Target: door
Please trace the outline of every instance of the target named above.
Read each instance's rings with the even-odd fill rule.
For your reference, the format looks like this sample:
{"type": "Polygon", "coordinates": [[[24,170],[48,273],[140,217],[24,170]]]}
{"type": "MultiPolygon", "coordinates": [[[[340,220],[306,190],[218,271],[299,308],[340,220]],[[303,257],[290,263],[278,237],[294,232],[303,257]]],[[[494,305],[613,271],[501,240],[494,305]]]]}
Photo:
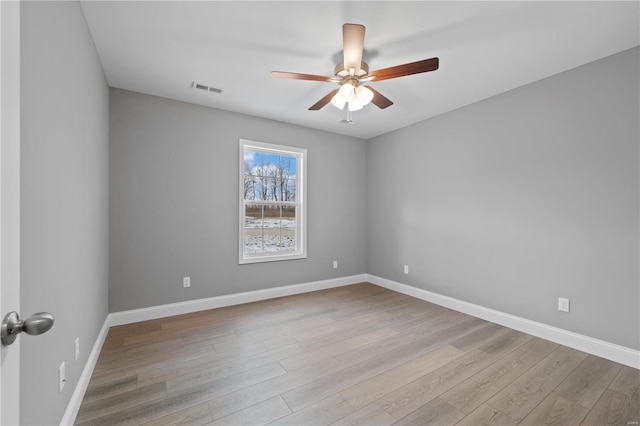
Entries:
{"type": "MultiPolygon", "coordinates": [[[[0,320],[10,311],[20,311],[20,89],[20,1],[0,1],[0,320]]],[[[10,346],[0,346],[0,425],[19,425],[19,402],[20,390],[19,375],[20,337],[10,346]]]]}

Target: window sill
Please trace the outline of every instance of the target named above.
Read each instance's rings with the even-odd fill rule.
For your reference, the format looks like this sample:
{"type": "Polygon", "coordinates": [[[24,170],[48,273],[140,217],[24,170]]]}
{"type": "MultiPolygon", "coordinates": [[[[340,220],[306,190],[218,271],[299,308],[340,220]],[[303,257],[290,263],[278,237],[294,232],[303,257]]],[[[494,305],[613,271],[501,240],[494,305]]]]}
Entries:
{"type": "Polygon", "coordinates": [[[260,256],[242,258],[238,261],[240,265],[244,264],[248,264],[270,262],[281,261],[302,259],[306,259],[307,257],[306,253],[299,254],[277,255],[258,255],[260,256]]]}

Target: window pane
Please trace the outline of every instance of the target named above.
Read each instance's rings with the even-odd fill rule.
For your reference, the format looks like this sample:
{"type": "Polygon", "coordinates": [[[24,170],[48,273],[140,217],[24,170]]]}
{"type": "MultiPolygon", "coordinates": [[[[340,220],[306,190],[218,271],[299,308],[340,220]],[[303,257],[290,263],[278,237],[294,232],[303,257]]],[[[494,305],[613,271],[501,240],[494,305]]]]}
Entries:
{"type": "Polygon", "coordinates": [[[296,201],[296,184],[297,162],[295,156],[291,156],[268,153],[246,149],[244,153],[244,200],[251,200],[278,201],[296,201]]]}
{"type": "Polygon", "coordinates": [[[287,251],[295,251],[297,248],[297,237],[296,233],[297,227],[296,206],[282,206],[282,228],[283,244],[287,251]]]}
{"type": "Polygon", "coordinates": [[[244,253],[250,254],[253,253],[259,253],[263,252],[262,218],[262,206],[245,206],[244,235],[244,253]]]}
{"type": "Polygon", "coordinates": [[[279,201],[296,201],[296,157],[284,156],[280,156],[277,171],[278,193],[277,193],[279,201]]]}
{"type": "Polygon", "coordinates": [[[262,253],[295,251],[297,247],[296,244],[296,209],[292,206],[271,206],[267,205],[251,206],[247,205],[245,208],[244,252],[248,254],[255,253],[262,253]]]}

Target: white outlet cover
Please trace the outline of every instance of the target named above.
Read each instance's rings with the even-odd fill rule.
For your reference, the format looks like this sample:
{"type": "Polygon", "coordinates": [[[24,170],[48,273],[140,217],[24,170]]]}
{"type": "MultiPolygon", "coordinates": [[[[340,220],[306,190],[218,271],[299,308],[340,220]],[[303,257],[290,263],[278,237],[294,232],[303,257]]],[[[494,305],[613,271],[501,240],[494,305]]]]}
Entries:
{"type": "Polygon", "coordinates": [[[183,287],[186,288],[190,287],[190,277],[184,277],[183,280],[183,287]]]}
{"type": "Polygon", "coordinates": [[[570,300],[566,298],[558,298],[558,310],[565,312],[569,312],[570,310],[570,300]]]}
{"type": "Polygon", "coordinates": [[[333,269],[337,269],[338,267],[338,262],[339,261],[335,260],[333,262],[333,269]]]}
{"type": "Polygon", "coordinates": [[[408,274],[409,273],[409,269],[408,265],[404,265],[404,274],[408,274]]]}

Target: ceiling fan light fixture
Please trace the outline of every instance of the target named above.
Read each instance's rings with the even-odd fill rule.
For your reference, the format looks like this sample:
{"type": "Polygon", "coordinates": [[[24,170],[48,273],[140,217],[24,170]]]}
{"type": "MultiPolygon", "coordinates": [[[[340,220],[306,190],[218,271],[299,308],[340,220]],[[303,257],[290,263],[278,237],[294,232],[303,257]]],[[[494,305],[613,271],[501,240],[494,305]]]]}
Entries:
{"type": "Polygon", "coordinates": [[[357,111],[362,109],[366,105],[370,103],[374,96],[374,93],[368,88],[364,86],[358,86],[354,88],[353,84],[348,82],[343,84],[336,95],[332,99],[330,103],[339,109],[344,109],[344,105],[348,103],[348,111],[357,111]]]}
{"type": "Polygon", "coordinates": [[[330,102],[332,105],[341,110],[343,109],[347,101],[341,96],[340,91],[333,96],[333,97],[330,102]]]}
{"type": "Polygon", "coordinates": [[[355,89],[353,85],[352,84],[347,82],[343,84],[339,90],[339,95],[346,101],[344,102],[349,102],[353,97],[355,93],[355,89]]]}
{"type": "Polygon", "coordinates": [[[336,94],[331,100],[331,104],[337,108],[342,110],[347,102],[351,102],[355,96],[356,90],[352,84],[346,81],[340,88],[336,94]]]}
{"type": "Polygon", "coordinates": [[[355,100],[363,106],[369,104],[372,100],[374,96],[374,94],[370,89],[365,86],[358,86],[355,91],[355,100]]]}

